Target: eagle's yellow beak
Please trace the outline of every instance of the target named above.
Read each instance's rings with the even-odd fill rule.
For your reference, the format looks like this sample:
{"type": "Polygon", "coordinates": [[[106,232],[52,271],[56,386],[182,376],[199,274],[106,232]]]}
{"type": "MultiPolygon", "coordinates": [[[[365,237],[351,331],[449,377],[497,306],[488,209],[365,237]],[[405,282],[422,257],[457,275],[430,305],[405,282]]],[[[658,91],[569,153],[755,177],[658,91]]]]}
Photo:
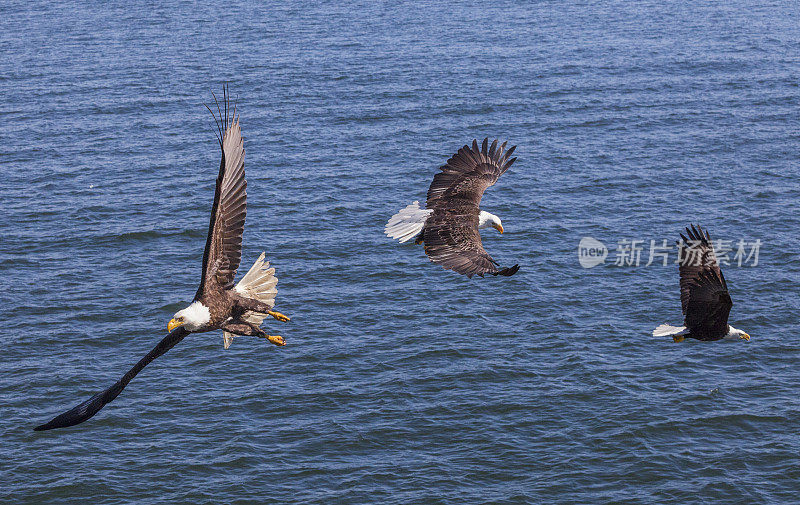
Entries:
{"type": "Polygon", "coordinates": [[[502,225],[493,223],[492,226],[496,229],[502,234],[503,234],[504,230],[502,226],[502,225]]]}
{"type": "Polygon", "coordinates": [[[740,336],[740,338],[746,341],[750,341],[750,335],[745,333],[740,336]]]}
{"type": "Polygon", "coordinates": [[[184,322],[179,321],[173,318],[169,321],[168,326],[168,331],[170,332],[174,329],[184,324],[184,322]]]}

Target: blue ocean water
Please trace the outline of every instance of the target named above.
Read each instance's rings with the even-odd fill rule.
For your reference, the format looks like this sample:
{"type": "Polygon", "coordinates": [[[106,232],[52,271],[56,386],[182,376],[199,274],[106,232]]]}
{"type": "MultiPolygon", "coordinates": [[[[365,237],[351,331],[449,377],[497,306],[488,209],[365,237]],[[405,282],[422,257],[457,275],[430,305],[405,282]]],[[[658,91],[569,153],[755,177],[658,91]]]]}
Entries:
{"type": "Polygon", "coordinates": [[[245,2],[240,4],[55,2],[50,4],[5,0],[0,18],[0,198],[0,325],[4,329],[0,377],[0,500],[4,503],[322,503],[792,503],[800,490],[798,295],[800,207],[800,12],[792,2],[677,2],[313,3],[245,2]],[[288,340],[284,349],[241,337],[225,352],[219,332],[193,335],[145,369],[119,397],[90,421],[75,428],[35,433],[30,428],[111,384],[165,335],[169,317],[190,301],[196,289],[219,155],[206,102],[228,81],[241,113],[249,196],[242,268],[265,250],[280,279],[277,308],[293,321],[266,327],[288,340]],[[514,277],[468,280],[428,262],[421,248],[393,243],[381,234],[387,217],[413,200],[422,200],[435,170],[463,143],[488,136],[516,144],[519,160],[483,198],[482,207],[502,217],[506,233],[484,232],[484,246],[502,265],[522,264],[514,277]],[[681,321],[675,265],[646,264],[651,241],[672,240],[690,222],[702,224],[719,240],[761,242],[758,261],[724,267],[734,303],[730,322],[753,336],[750,343],[675,343],[649,336],[655,325],[681,321]],[[605,264],[586,270],[578,263],[578,242],[589,235],[611,249],[605,264]],[[624,240],[644,241],[641,266],[615,266],[615,249],[624,240]]]}

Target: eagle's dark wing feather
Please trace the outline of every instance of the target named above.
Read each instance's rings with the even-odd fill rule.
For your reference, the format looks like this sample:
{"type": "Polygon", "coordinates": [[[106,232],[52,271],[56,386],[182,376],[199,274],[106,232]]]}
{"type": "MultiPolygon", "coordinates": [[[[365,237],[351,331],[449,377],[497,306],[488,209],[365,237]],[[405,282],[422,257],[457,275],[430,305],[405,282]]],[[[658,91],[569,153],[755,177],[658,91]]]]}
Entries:
{"type": "Polygon", "coordinates": [[[454,205],[470,204],[478,209],[484,190],[493,185],[504,172],[515,162],[516,158],[509,158],[517,146],[505,151],[505,142],[497,149],[497,139],[492,143],[491,148],[487,150],[488,138],[483,141],[480,149],[475,139],[471,148],[465,145],[440,168],[441,172],[436,174],[427,194],[427,209],[435,209],[438,205],[447,207],[454,205]]]}
{"type": "Polygon", "coordinates": [[[115,384],[68,411],[57,416],[47,423],[35,427],[34,431],[40,431],[77,425],[91,418],[108,403],[114,400],[133,378],[146,366],[155,359],[168,351],[190,333],[182,327],[178,327],[161,340],[157,345],[119,380],[115,384]]]}
{"type": "Polygon", "coordinates": [[[472,147],[464,146],[440,168],[441,172],[436,174],[427,194],[427,208],[434,210],[424,225],[423,237],[426,253],[432,261],[446,268],[468,276],[489,274],[511,276],[519,269],[518,265],[508,268],[498,269],[497,264],[483,248],[478,226],[480,209],[479,204],[485,189],[492,186],[517,158],[508,159],[516,147],[505,150],[505,142],[498,148],[496,139],[488,148],[488,139],[484,139],[481,149],[474,140],[472,147]]]}
{"type": "Polygon", "coordinates": [[[426,222],[424,230],[425,251],[431,260],[445,268],[468,276],[489,274],[509,276],[514,274],[519,269],[518,265],[508,268],[500,269],[490,255],[484,250],[478,228],[478,213],[462,207],[462,209],[436,209],[426,222]]]}
{"type": "Polygon", "coordinates": [[[687,235],[680,234],[686,246],[683,250],[679,265],[682,310],[685,317],[684,324],[696,335],[716,339],[724,337],[728,331],[728,318],[732,304],[724,276],[721,271],[711,243],[710,235],[699,227],[692,226],[686,229],[687,235]]]}
{"type": "Polygon", "coordinates": [[[199,298],[205,290],[208,282],[214,282],[224,288],[231,288],[241,259],[241,246],[246,214],[246,185],[244,166],[244,151],[239,122],[234,109],[230,118],[229,98],[226,90],[223,99],[224,109],[220,112],[222,124],[220,128],[223,132],[220,143],[222,155],[210,220],[208,236],[204,253],[201,282],[195,298],[199,298]]]}

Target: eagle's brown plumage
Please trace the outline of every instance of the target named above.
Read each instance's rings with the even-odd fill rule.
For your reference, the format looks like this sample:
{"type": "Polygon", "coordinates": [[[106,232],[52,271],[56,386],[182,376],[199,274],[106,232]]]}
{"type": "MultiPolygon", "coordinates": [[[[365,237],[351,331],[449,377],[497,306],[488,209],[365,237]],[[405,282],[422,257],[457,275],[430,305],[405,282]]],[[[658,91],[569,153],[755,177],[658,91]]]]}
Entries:
{"type": "Polygon", "coordinates": [[[227,94],[223,98],[223,108],[220,112],[220,135],[219,142],[222,154],[210,218],[208,234],[202,264],[201,281],[194,299],[209,308],[210,316],[209,329],[216,329],[221,327],[229,317],[242,297],[233,291],[234,279],[241,260],[242,240],[246,215],[247,193],[244,166],[244,149],[238,117],[234,111],[230,118],[227,94]]]}
{"type": "Polygon", "coordinates": [[[506,142],[498,147],[497,139],[488,148],[488,138],[485,138],[480,149],[475,139],[471,148],[465,145],[440,168],[441,172],[436,174],[428,191],[426,208],[433,210],[421,234],[426,253],[432,261],[446,268],[468,276],[489,274],[511,276],[519,269],[518,265],[508,268],[501,268],[484,249],[478,227],[480,210],[479,206],[484,191],[495,183],[517,158],[510,158],[516,146],[505,151],[506,142]]]}
{"type": "Polygon", "coordinates": [[[728,333],[728,319],[732,304],[725,279],[720,268],[712,246],[709,233],[691,224],[691,228],[686,228],[686,235],[680,234],[683,242],[679,268],[682,310],[685,318],[684,324],[690,331],[688,337],[706,341],[723,339],[728,333]]]}
{"type": "MultiPolygon", "coordinates": [[[[246,214],[247,194],[244,167],[244,150],[240,126],[235,112],[229,127],[228,111],[224,110],[221,129],[224,133],[220,143],[222,154],[219,172],[216,182],[215,197],[211,212],[208,236],[203,258],[201,282],[195,298],[199,299],[205,291],[216,287],[227,289],[231,287],[241,259],[242,239],[246,214]]],[[[223,101],[227,109],[227,100],[223,101]]]]}

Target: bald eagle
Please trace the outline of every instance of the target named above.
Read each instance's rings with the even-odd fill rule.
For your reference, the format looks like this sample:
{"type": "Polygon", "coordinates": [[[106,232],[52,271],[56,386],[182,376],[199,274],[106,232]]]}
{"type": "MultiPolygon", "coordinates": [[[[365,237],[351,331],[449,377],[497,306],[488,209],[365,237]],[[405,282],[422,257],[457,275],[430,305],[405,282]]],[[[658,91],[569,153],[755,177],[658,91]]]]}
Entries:
{"type": "Polygon", "coordinates": [[[403,243],[414,238],[416,244],[424,244],[424,249],[431,261],[456,272],[468,276],[489,274],[493,275],[510,276],[518,271],[519,265],[503,268],[484,250],[479,229],[493,227],[502,234],[504,230],[500,218],[478,208],[485,189],[495,184],[498,179],[517,159],[510,157],[516,146],[505,151],[506,141],[498,147],[498,139],[489,146],[487,137],[479,148],[477,140],[473,140],[472,147],[465,145],[443,165],[434,177],[427,194],[426,209],[421,209],[417,200],[391,217],[384,229],[386,235],[403,243]]]}
{"type": "Polygon", "coordinates": [[[665,324],[659,326],[652,332],[655,337],[672,336],[675,342],[682,342],[686,337],[704,341],[712,341],[724,339],[750,340],[750,336],[743,331],[735,328],[727,323],[732,303],[724,276],[721,271],[713,249],[708,231],[704,231],[699,227],[692,226],[686,229],[687,236],[680,234],[682,240],[679,244],[681,255],[679,262],[680,285],[682,309],[684,316],[684,326],[679,327],[665,324]]]}
{"type": "Polygon", "coordinates": [[[239,122],[235,108],[231,112],[227,87],[223,87],[223,109],[217,104],[218,117],[214,114],[222,156],[203,259],[200,285],[191,304],[176,313],[168,324],[169,334],[119,380],[115,384],[72,409],[59,415],[47,423],[33,428],[38,431],[71,426],[84,422],[93,416],[105,405],[115,399],[126,386],[145,366],[169,350],[189,334],[223,329],[225,349],[230,345],[233,335],[241,335],[262,337],[279,346],[285,345],[283,338],[266,334],[259,326],[269,315],[279,321],[289,321],[288,317],[272,310],[275,303],[277,279],[262,253],[245,276],[235,286],[233,281],[240,263],[242,238],[246,212],[246,185],[244,166],[244,151],[239,122]]]}

